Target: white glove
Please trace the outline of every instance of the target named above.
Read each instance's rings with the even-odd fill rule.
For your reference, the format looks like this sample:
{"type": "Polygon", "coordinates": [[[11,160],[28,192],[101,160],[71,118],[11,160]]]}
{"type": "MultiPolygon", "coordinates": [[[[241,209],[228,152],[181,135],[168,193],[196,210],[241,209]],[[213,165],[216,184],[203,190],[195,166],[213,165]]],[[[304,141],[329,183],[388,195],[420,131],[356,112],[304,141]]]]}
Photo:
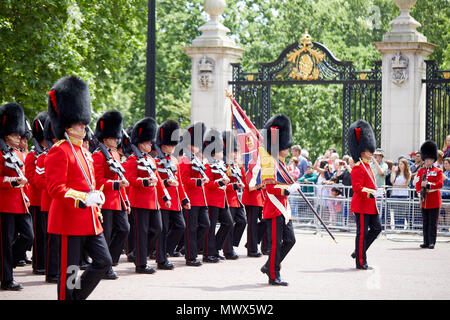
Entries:
{"type": "Polygon", "coordinates": [[[290,194],[294,193],[298,193],[298,188],[299,190],[300,186],[298,183],[293,183],[295,184],[290,185],[288,190],[290,194]]]}
{"type": "Polygon", "coordinates": [[[91,207],[95,207],[93,206],[99,207],[105,203],[105,197],[102,191],[95,190],[88,193],[86,199],[86,206],[91,207]]]}
{"type": "Polygon", "coordinates": [[[385,196],[385,189],[383,188],[377,188],[377,190],[375,192],[375,198],[381,198],[385,196]]]}

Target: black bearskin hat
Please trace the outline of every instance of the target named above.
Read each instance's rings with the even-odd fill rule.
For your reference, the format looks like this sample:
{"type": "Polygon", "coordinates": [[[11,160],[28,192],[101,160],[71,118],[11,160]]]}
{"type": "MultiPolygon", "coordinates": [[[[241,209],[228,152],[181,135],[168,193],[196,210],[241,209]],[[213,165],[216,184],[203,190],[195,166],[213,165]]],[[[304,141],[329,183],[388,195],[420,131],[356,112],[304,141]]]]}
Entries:
{"type": "Polygon", "coordinates": [[[203,152],[206,152],[205,156],[210,156],[208,155],[214,156],[216,152],[217,153],[219,152],[223,152],[224,148],[222,136],[222,134],[219,130],[212,128],[206,132],[204,139],[203,148],[203,152]]]}
{"type": "Polygon", "coordinates": [[[49,93],[48,108],[48,113],[51,120],[56,139],[63,139],[64,137],[65,129],[77,123],[81,123],[88,125],[91,121],[91,103],[88,85],[82,80],[74,76],[67,76],[58,80],[53,86],[49,93]]]}
{"type": "MultiPolygon", "coordinates": [[[[271,118],[267,121],[262,131],[264,138],[265,136],[264,146],[270,155],[272,151],[272,147],[277,147],[278,151],[288,149],[293,145],[292,138],[292,128],[290,119],[286,116],[281,114],[276,114],[271,118]]],[[[276,154],[271,156],[277,156],[276,154]]]]}
{"type": "Polygon", "coordinates": [[[147,141],[151,141],[153,145],[154,141],[155,143],[157,124],[154,118],[149,117],[145,117],[147,118],[142,119],[135,124],[132,130],[131,138],[131,142],[136,145],[143,142],[147,141]]]}
{"type": "Polygon", "coordinates": [[[38,113],[36,117],[34,119],[32,125],[31,123],[33,137],[39,142],[40,142],[45,139],[44,138],[44,130],[43,132],[45,122],[48,118],[48,113],[47,111],[43,111],[39,113],[38,113]]]}
{"type": "Polygon", "coordinates": [[[438,150],[437,146],[435,142],[431,140],[427,140],[421,145],[420,149],[420,153],[423,160],[430,158],[434,159],[434,161],[437,161],[438,157],[438,150]]]}
{"type": "Polygon", "coordinates": [[[125,155],[130,155],[132,152],[131,143],[130,139],[131,139],[132,129],[134,128],[130,127],[125,130],[128,136],[128,137],[124,134],[121,141],[121,147],[125,155]],[[128,138],[129,136],[130,138],[128,138]]]}
{"type": "Polygon", "coordinates": [[[24,112],[21,106],[14,102],[10,102],[12,103],[7,103],[1,106],[0,132],[0,136],[3,137],[7,136],[11,134],[16,133],[22,136],[25,131],[25,117],[24,112]]]}
{"type": "Polygon", "coordinates": [[[178,122],[177,122],[173,120],[167,120],[159,126],[158,131],[157,129],[156,143],[158,146],[165,145],[170,145],[174,146],[178,144],[180,141],[179,129],[180,129],[178,122]],[[178,130],[174,137],[172,137],[173,133],[177,130],[178,130]]]}
{"type": "Polygon", "coordinates": [[[376,146],[376,142],[374,133],[370,124],[365,121],[360,119],[351,124],[348,130],[347,134],[347,138],[349,150],[351,156],[355,162],[355,163],[359,161],[361,153],[367,150],[371,152],[375,152],[376,146]]]}
{"type": "Polygon", "coordinates": [[[227,159],[228,153],[239,151],[238,150],[237,139],[232,131],[224,131],[223,130],[222,135],[224,150],[224,161],[228,163],[228,162],[232,162],[232,159],[227,159]]]}
{"type": "Polygon", "coordinates": [[[52,123],[49,117],[48,116],[43,124],[44,128],[43,134],[43,138],[46,141],[52,142],[52,139],[56,138],[52,127],[52,123]]]}
{"type": "Polygon", "coordinates": [[[183,141],[186,141],[187,144],[198,147],[200,149],[200,153],[202,151],[203,143],[205,135],[207,129],[205,124],[202,122],[197,122],[195,123],[190,125],[186,128],[186,132],[183,136],[183,141]]]}
{"type": "Polygon", "coordinates": [[[101,141],[106,138],[115,138],[120,139],[122,136],[122,125],[123,119],[122,114],[118,111],[107,111],[98,119],[94,133],[98,140],[101,141]]]}

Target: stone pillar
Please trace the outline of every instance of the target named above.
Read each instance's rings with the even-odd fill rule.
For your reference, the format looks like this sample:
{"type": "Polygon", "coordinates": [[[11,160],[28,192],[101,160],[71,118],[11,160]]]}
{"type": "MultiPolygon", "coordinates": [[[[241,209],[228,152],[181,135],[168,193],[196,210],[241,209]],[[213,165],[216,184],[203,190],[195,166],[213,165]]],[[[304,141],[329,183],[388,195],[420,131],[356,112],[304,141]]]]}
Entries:
{"type": "Polygon", "coordinates": [[[400,15],[390,23],[392,30],[384,35],[383,41],[374,44],[382,55],[382,119],[381,146],[384,150],[386,159],[396,160],[400,155],[407,156],[413,151],[417,151],[425,139],[425,100],[426,96],[425,87],[421,82],[425,77],[426,66],[424,61],[433,51],[436,46],[427,42],[427,38],[415,29],[422,25],[409,15],[409,12],[417,0],[394,0],[401,11],[400,15]]]}
{"type": "Polygon", "coordinates": [[[205,0],[204,7],[205,11],[209,14],[210,20],[198,29],[202,31],[202,35],[193,40],[191,47],[184,48],[186,54],[192,59],[191,76],[191,122],[203,121],[208,128],[216,128],[219,130],[231,129],[231,110],[225,94],[225,89],[231,90],[231,86],[227,82],[232,80],[232,70],[231,63],[236,62],[242,55],[244,50],[236,46],[235,41],[226,35],[230,30],[220,23],[218,19],[226,7],[225,0],[205,0]]]}

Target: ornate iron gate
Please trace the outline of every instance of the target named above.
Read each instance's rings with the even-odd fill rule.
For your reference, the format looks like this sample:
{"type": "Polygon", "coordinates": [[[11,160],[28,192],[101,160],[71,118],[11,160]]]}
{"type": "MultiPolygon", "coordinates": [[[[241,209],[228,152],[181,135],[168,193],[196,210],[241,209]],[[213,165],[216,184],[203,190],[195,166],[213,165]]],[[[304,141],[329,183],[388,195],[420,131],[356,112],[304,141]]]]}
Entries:
{"type": "Polygon", "coordinates": [[[447,135],[450,135],[450,70],[439,70],[434,60],[426,60],[426,79],[422,81],[426,86],[426,138],[435,141],[439,149],[441,148],[447,135]]]}
{"type": "Polygon", "coordinates": [[[233,63],[233,81],[230,81],[235,98],[256,126],[260,129],[271,116],[271,86],[278,85],[332,84],[343,84],[343,107],[342,136],[343,154],[349,153],[346,138],[346,132],[351,123],[359,119],[364,119],[372,125],[377,141],[377,147],[381,145],[381,61],[375,62],[373,68],[367,71],[355,71],[352,61],[342,61],[338,59],[322,44],[312,41],[306,29],[300,44],[296,42],[286,47],[275,61],[268,63],[261,63],[258,72],[244,72],[240,63],[233,63]]]}

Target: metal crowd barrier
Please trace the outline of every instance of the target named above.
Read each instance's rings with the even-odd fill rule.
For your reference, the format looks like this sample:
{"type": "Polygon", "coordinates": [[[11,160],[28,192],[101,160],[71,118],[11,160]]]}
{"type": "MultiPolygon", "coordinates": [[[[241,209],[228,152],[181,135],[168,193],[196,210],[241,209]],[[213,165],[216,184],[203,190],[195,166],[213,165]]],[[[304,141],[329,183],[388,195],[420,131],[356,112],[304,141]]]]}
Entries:
{"type": "MultiPolygon", "coordinates": [[[[385,186],[386,193],[386,197],[381,199],[377,199],[377,205],[383,230],[382,232],[386,237],[394,240],[395,234],[412,234],[417,235],[422,234],[422,215],[417,195],[414,189],[385,186]]],[[[351,186],[345,186],[341,184],[324,185],[300,184],[304,194],[314,207],[321,218],[330,230],[346,232],[352,232],[356,231],[355,217],[350,207],[353,192],[351,186]],[[332,192],[334,188],[338,189],[340,193],[332,192]]],[[[293,222],[295,227],[305,229],[311,229],[322,232],[323,228],[303,198],[299,194],[295,193],[289,196],[289,202],[291,209],[293,222]]],[[[438,221],[438,236],[450,236],[450,199],[443,199],[438,221]]]]}

